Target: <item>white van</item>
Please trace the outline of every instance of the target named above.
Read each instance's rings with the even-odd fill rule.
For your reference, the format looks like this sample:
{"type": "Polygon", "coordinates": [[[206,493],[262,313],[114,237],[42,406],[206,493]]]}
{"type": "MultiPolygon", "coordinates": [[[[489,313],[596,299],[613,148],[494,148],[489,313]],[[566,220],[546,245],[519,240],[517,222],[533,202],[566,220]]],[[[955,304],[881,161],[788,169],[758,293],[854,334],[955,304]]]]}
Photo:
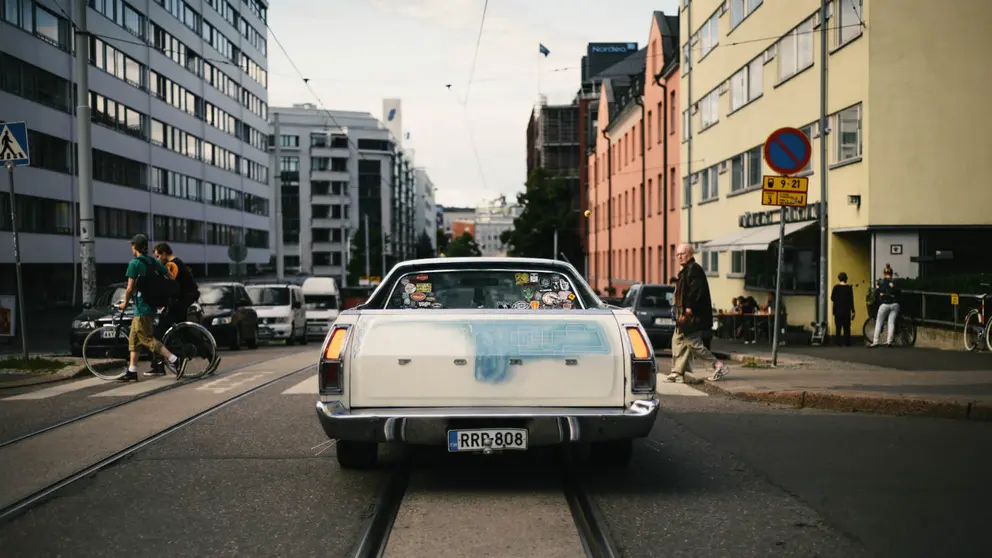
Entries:
{"type": "Polygon", "coordinates": [[[308,337],[325,337],[331,324],[336,320],[341,309],[341,301],[335,279],[328,277],[309,277],[303,283],[302,288],[305,301],[307,327],[305,332],[308,337]]]}
{"type": "Polygon", "coordinates": [[[301,286],[293,284],[261,283],[245,285],[258,317],[259,329],[259,339],[264,340],[285,340],[287,344],[291,345],[298,341],[302,344],[307,343],[306,328],[306,312],[304,308],[304,294],[301,286]]]}

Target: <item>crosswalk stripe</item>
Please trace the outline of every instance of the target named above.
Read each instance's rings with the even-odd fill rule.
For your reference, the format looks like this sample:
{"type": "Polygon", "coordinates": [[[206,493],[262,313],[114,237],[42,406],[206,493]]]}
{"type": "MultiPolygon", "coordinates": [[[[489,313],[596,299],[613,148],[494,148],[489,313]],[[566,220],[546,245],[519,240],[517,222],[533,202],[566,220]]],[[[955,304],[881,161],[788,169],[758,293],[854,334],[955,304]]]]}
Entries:
{"type": "Polygon", "coordinates": [[[34,400],[44,399],[71,392],[108,383],[108,381],[100,378],[90,378],[90,379],[75,381],[9,397],[3,399],[3,401],[34,400]]]}
{"type": "Polygon", "coordinates": [[[282,392],[282,395],[295,394],[302,394],[315,395],[319,394],[317,376],[314,375],[289,388],[282,392]]]}
{"type": "Polygon", "coordinates": [[[656,392],[661,395],[694,396],[708,396],[708,394],[683,383],[682,384],[663,381],[659,381],[656,387],[656,392]]]}
{"type": "Polygon", "coordinates": [[[101,392],[90,396],[91,397],[111,397],[132,396],[141,394],[161,387],[168,384],[176,381],[172,375],[160,378],[148,379],[136,382],[131,382],[121,387],[101,392]]]}

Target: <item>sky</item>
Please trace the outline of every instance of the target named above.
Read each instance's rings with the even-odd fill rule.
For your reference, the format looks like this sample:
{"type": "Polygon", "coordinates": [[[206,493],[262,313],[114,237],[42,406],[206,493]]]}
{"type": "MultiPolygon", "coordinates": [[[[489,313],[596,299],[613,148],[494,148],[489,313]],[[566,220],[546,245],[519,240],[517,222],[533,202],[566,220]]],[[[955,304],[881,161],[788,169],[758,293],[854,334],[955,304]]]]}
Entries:
{"type": "Polygon", "coordinates": [[[365,111],[382,120],[382,99],[402,98],[403,125],[410,138],[402,140],[404,149],[415,149],[415,164],[426,169],[437,189],[436,202],[446,206],[477,206],[505,194],[510,202],[523,187],[526,176],[526,128],[533,107],[543,93],[551,104],[569,104],[580,86],[580,64],[588,42],[636,42],[641,49],[648,41],[653,10],[676,15],[678,0],[489,0],[480,41],[479,31],[485,0],[274,0],[269,8],[269,106],[278,107],[310,102],[323,109],[365,111]],[[539,43],[551,50],[546,58],[539,53],[539,43]],[[472,70],[477,41],[478,57],[472,70]]]}

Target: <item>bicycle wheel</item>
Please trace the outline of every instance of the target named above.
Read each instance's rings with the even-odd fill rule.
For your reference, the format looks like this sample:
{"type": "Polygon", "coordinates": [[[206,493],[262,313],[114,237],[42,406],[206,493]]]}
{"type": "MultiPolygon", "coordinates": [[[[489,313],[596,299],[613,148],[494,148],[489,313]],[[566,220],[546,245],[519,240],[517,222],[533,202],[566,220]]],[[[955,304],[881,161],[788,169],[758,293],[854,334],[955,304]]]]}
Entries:
{"type": "Polygon", "coordinates": [[[914,346],[917,338],[917,330],[915,321],[910,316],[900,315],[897,321],[896,328],[896,334],[893,339],[898,346],[910,347],[914,346]]]}
{"type": "Polygon", "coordinates": [[[91,373],[104,380],[116,380],[125,376],[129,351],[127,336],[123,328],[107,325],[93,330],[85,339],[82,346],[82,355],[84,364],[91,373]]]}
{"type": "Polygon", "coordinates": [[[964,323],[964,346],[967,351],[974,351],[978,348],[979,344],[982,340],[983,329],[979,321],[980,316],[978,311],[974,309],[967,314],[964,323]]]}
{"type": "Polygon", "coordinates": [[[875,325],[876,321],[874,317],[870,317],[865,320],[862,330],[863,341],[866,347],[867,346],[871,345],[874,339],[874,335],[875,325]]]}
{"type": "Polygon", "coordinates": [[[208,373],[215,365],[217,358],[217,350],[215,340],[208,330],[197,324],[190,322],[181,322],[171,327],[164,336],[163,343],[169,351],[177,356],[186,360],[186,365],[184,377],[194,379],[208,373]]]}
{"type": "Polygon", "coordinates": [[[992,327],[989,327],[987,323],[985,326],[985,337],[986,347],[988,351],[992,352],[992,327]]]}

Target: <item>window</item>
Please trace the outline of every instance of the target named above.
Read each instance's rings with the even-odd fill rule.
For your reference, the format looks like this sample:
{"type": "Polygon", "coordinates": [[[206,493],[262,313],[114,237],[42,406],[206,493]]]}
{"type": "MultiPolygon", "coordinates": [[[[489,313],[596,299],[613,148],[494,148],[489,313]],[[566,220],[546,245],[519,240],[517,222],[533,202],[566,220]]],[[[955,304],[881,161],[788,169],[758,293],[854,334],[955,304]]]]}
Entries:
{"type": "Polygon", "coordinates": [[[718,181],[718,165],[713,166],[700,172],[701,192],[701,201],[705,201],[717,198],[719,194],[718,181]]]}
{"type": "Polygon", "coordinates": [[[688,141],[690,137],[690,114],[688,109],[683,111],[682,116],[682,137],[683,141],[688,141]]]}
{"type": "Polygon", "coordinates": [[[681,63],[683,76],[684,75],[690,72],[691,66],[691,45],[689,41],[683,45],[682,50],[682,59],[681,63]]]}
{"type": "MultiPolygon", "coordinates": [[[[65,79],[7,54],[0,52],[0,91],[4,91],[23,98],[67,113],[71,110],[70,105],[69,84],[65,79]]],[[[34,157],[32,147],[32,166],[34,157]]]]}
{"type": "MultiPolygon", "coordinates": [[[[813,124],[799,129],[804,133],[808,139],[812,142],[813,136],[813,124]]],[[[812,169],[812,165],[813,157],[811,156],[809,161],[805,167],[799,172],[810,172],[812,169]]]]}
{"type": "Polygon", "coordinates": [[[719,38],[718,23],[719,12],[715,12],[700,29],[699,32],[701,48],[701,58],[705,57],[711,50],[717,46],[719,38]]]}
{"type": "Polygon", "coordinates": [[[762,175],[762,147],[757,147],[731,158],[731,192],[737,192],[760,186],[762,175]]]}
{"type": "Polygon", "coordinates": [[[863,12],[863,0],[838,0],[839,5],[838,14],[838,19],[835,26],[837,31],[835,40],[838,47],[859,36],[862,34],[861,15],[863,12]]]}
{"type": "Polygon", "coordinates": [[[730,22],[731,30],[737,27],[741,22],[745,18],[759,6],[762,4],[763,0],[730,0],[730,22]]]}
{"type": "Polygon", "coordinates": [[[861,129],[861,104],[839,111],[836,117],[837,123],[837,142],[835,146],[836,162],[845,162],[860,157],[862,152],[861,129]]]}
{"type": "Polygon", "coordinates": [[[742,251],[731,251],[731,267],[730,274],[735,275],[743,275],[745,272],[745,253],[742,251]]]}
{"type": "Polygon", "coordinates": [[[758,97],[762,94],[763,66],[763,57],[759,56],[731,77],[730,91],[731,95],[731,112],[737,110],[758,97]]]}
{"type": "Polygon", "coordinates": [[[691,182],[690,177],[686,176],[683,180],[683,202],[682,207],[685,208],[689,207],[691,203],[691,182]]]}
{"type": "Polygon", "coordinates": [[[699,251],[697,261],[699,264],[707,274],[715,274],[719,272],[719,253],[715,251],[699,251]]]}
{"type": "Polygon", "coordinates": [[[286,135],[284,134],[280,136],[280,147],[288,147],[297,148],[300,146],[299,141],[299,136],[295,135],[286,135]]]}
{"type": "Polygon", "coordinates": [[[675,170],[673,167],[670,171],[670,196],[668,202],[669,208],[670,211],[674,211],[677,207],[676,202],[676,175],[675,170]]]}
{"type": "MultiPolygon", "coordinates": [[[[571,280],[567,276],[554,272],[522,270],[476,271],[471,270],[405,274],[406,286],[399,280],[394,283],[385,304],[386,309],[410,308],[425,309],[474,309],[478,308],[515,310],[580,309],[584,307],[583,293],[575,291],[571,280]],[[553,292],[540,292],[541,285],[548,285],[553,292]],[[574,296],[574,300],[564,297],[564,293],[574,296]]],[[[511,332],[492,330],[497,337],[511,332]]]]}
{"type": "Polygon", "coordinates": [[[813,19],[809,18],[783,37],[778,43],[779,81],[783,81],[813,65],[813,19]]]}
{"type": "Polygon", "coordinates": [[[719,95],[719,90],[715,89],[699,101],[701,116],[701,130],[709,127],[717,123],[719,119],[718,105],[719,95]]]}

